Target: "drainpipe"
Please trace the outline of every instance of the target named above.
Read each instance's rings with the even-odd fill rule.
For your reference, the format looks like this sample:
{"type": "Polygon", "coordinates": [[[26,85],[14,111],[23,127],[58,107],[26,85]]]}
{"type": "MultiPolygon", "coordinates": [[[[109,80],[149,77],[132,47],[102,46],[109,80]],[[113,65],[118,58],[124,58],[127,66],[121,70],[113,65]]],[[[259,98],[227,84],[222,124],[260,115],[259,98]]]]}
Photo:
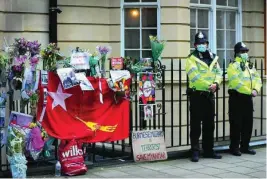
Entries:
{"type": "Polygon", "coordinates": [[[57,7],[57,0],[49,0],[49,43],[57,43],[57,13],[61,13],[58,11],[60,11],[57,7]]]}
{"type": "Polygon", "coordinates": [[[267,17],[266,11],[266,7],[267,5],[266,0],[264,0],[264,40],[265,38],[264,43],[264,53],[265,59],[264,63],[265,69],[265,75],[266,73],[266,68],[267,64],[266,66],[267,59],[266,61],[267,57],[267,43],[266,45],[267,37],[266,35],[267,31],[266,33],[267,29],[266,22],[267,18],[266,15],[267,17]]]}

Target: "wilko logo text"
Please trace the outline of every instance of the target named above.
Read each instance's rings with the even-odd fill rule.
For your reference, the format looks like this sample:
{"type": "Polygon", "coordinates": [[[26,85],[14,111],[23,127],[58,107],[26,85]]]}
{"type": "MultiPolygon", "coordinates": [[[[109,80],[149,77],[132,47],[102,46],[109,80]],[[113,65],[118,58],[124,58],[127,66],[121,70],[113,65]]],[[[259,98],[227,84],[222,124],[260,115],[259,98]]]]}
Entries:
{"type": "Polygon", "coordinates": [[[79,146],[75,145],[71,147],[70,150],[66,151],[67,152],[62,152],[63,159],[64,158],[66,158],[70,156],[70,157],[75,156],[83,155],[83,153],[82,149],[78,149],[78,147],[79,146]]]}

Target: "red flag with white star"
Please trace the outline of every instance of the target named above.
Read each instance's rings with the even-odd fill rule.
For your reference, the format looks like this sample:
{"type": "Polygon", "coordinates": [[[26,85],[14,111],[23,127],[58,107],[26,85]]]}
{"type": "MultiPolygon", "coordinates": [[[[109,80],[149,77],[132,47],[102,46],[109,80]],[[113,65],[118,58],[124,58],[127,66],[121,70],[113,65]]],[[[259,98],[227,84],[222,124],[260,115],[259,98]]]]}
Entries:
{"type": "Polygon", "coordinates": [[[39,85],[40,96],[38,104],[38,113],[37,117],[39,121],[50,136],[60,139],[74,139],[72,138],[80,139],[85,142],[93,142],[114,141],[128,138],[129,134],[129,101],[122,99],[114,101],[114,93],[108,86],[106,79],[100,79],[102,84],[103,104],[100,103],[99,96],[99,79],[91,77],[87,77],[95,89],[94,91],[82,91],[79,85],[68,89],[64,90],[57,74],[50,72],[49,75],[49,80],[47,90],[48,93],[47,98],[47,104],[43,106],[44,100],[44,88],[39,85]]]}

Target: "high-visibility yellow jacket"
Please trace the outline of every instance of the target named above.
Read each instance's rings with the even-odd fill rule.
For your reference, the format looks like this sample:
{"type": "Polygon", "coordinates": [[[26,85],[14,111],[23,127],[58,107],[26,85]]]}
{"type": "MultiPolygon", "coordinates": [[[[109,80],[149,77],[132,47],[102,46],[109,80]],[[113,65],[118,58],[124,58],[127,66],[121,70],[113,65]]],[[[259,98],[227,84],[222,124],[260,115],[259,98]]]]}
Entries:
{"type": "Polygon", "coordinates": [[[204,61],[203,61],[196,57],[196,52],[195,52],[190,55],[189,56],[186,61],[186,72],[188,76],[189,80],[189,88],[195,88],[195,90],[204,91],[209,91],[209,86],[214,83],[220,84],[222,80],[222,71],[219,65],[218,60],[219,56],[215,56],[215,57],[209,67],[204,61]]]}
{"type": "Polygon", "coordinates": [[[257,71],[254,67],[251,69],[249,68],[248,63],[247,61],[245,64],[245,69],[246,70],[242,71],[241,66],[242,59],[240,57],[236,57],[234,62],[230,63],[228,68],[227,71],[229,83],[228,85],[229,89],[231,89],[235,90],[240,93],[244,94],[251,95],[253,89],[254,89],[259,93],[261,89],[262,83],[261,79],[257,71]]]}

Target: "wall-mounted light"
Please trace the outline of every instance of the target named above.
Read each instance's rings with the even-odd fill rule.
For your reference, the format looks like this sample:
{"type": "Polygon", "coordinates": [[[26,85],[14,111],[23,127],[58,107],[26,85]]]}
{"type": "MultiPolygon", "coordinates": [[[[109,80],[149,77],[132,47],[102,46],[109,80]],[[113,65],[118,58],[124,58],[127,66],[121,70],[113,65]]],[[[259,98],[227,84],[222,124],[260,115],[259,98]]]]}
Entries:
{"type": "Polygon", "coordinates": [[[139,15],[139,11],[137,9],[133,9],[131,12],[131,15],[134,17],[138,17],[139,15]]]}

